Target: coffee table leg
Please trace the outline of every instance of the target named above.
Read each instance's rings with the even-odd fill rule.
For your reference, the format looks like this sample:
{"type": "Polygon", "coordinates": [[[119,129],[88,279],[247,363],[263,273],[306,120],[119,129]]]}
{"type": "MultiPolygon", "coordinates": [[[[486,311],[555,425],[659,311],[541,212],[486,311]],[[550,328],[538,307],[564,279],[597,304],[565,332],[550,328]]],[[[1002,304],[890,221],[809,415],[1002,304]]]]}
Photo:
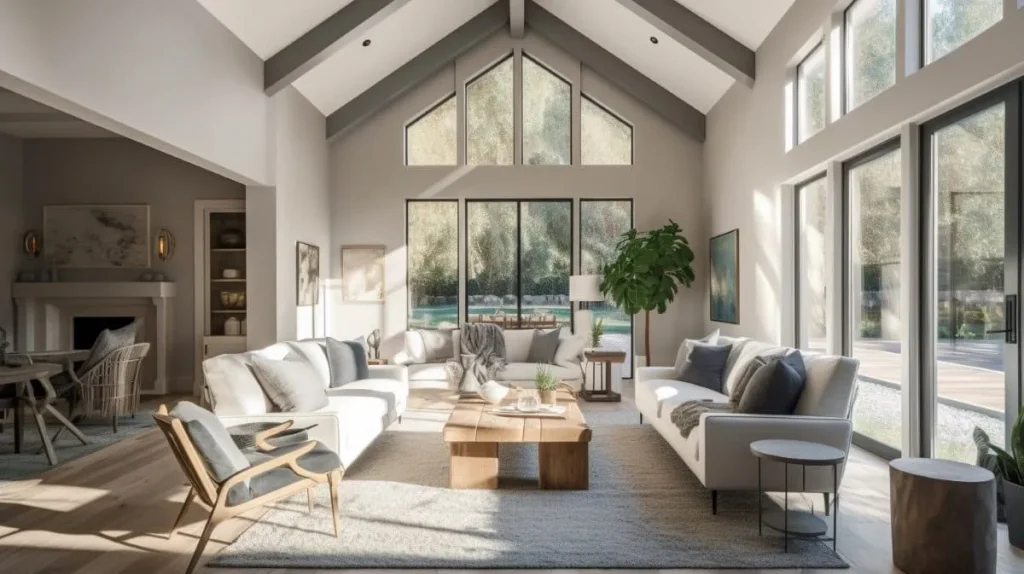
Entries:
{"type": "Polygon", "coordinates": [[[452,442],[450,446],[450,488],[457,489],[496,489],[498,485],[498,442],[452,442]]]}
{"type": "Polygon", "coordinates": [[[539,453],[539,485],[542,489],[565,490],[585,490],[589,488],[589,442],[567,442],[563,443],[549,442],[541,442],[538,449],[539,453]]]}

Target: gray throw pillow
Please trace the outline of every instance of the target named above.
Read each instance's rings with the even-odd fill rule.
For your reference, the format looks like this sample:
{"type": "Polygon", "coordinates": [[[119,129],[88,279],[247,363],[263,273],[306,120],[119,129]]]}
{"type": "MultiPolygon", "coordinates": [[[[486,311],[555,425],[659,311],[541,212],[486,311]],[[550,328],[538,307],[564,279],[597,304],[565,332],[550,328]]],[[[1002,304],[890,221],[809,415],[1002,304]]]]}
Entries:
{"type": "Polygon", "coordinates": [[[90,370],[102,362],[105,358],[118,349],[136,344],[137,339],[139,322],[134,320],[131,324],[115,330],[104,329],[97,338],[90,351],[90,355],[77,371],[77,376],[83,376],[90,370]]]}
{"type": "Polygon", "coordinates": [[[331,376],[330,387],[335,388],[343,386],[359,380],[369,379],[367,352],[362,339],[347,341],[341,341],[328,337],[326,341],[326,350],[331,376]]]}
{"type": "Polygon", "coordinates": [[[256,355],[252,357],[253,370],[259,383],[272,402],[281,412],[311,412],[329,405],[325,390],[314,368],[303,360],[275,360],[256,355]]]}
{"type": "Polygon", "coordinates": [[[679,380],[704,387],[722,393],[723,383],[723,375],[732,345],[713,345],[699,342],[691,341],[689,355],[679,375],[679,380]]]}
{"type": "Polygon", "coordinates": [[[756,357],[749,362],[737,380],[730,394],[730,402],[737,404],[739,403],[754,374],[763,366],[772,360],[784,357],[787,353],[787,349],[783,349],[776,352],[765,353],[756,357]]]}
{"type": "Polygon", "coordinates": [[[529,363],[552,364],[560,343],[560,339],[561,328],[557,328],[548,331],[534,330],[528,354],[527,361],[529,363]]]}
{"type": "Polygon", "coordinates": [[[756,372],[750,380],[737,406],[737,412],[751,414],[784,415],[792,414],[799,400],[805,384],[805,369],[802,357],[798,351],[783,357],[770,360],[756,372]]]}
{"type": "Polygon", "coordinates": [[[222,482],[231,476],[249,467],[250,463],[235,443],[221,421],[211,412],[187,401],[181,401],[170,411],[169,415],[181,421],[193,445],[206,464],[211,474],[217,482],[222,482]]]}
{"type": "Polygon", "coordinates": [[[694,340],[688,339],[684,340],[677,351],[677,355],[675,361],[675,378],[679,379],[681,375],[683,367],[688,357],[692,342],[698,342],[705,343],[717,346],[720,335],[720,328],[715,330],[699,340],[694,340]]]}
{"type": "Polygon", "coordinates": [[[419,333],[423,341],[425,362],[430,363],[442,363],[449,359],[454,358],[454,353],[453,330],[447,329],[439,329],[435,330],[420,330],[419,333]]]}

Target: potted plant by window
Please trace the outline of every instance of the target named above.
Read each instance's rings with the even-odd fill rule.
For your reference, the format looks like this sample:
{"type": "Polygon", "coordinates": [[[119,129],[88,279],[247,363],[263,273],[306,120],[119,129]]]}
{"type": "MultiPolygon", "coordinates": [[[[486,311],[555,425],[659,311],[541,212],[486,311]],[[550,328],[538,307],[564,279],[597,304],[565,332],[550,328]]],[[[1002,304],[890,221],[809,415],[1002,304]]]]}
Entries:
{"type": "Polygon", "coordinates": [[[696,277],[693,268],[694,254],[679,225],[670,220],[669,224],[648,232],[642,232],[632,229],[625,233],[617,246],[617,258],[602,269],[603,278],[600,287],[602,293],[628,314],[633,315],[645,312],[644,336],[644,357],[636,357],[636,366],[651,364],[650,335],[651,311],[663,314],[678,292],[680,284],[689,288],[696,277]]]}
{"type": "Polygon", "coordinates": [[[1005,500],[1005,510],[1010,544],[1019,549],[1024,549],[1024,410],[1022,410],[1011,432],[1010,439],[1009,452],[990,443],[987,446],[996,454],[997,475],[1001,475],[1005,500]]]}
{"type": "Polygon", "coordinates": [[[550,367],[543,365],[538,365],[536,372],[534,381],[539,397],[541,403],[547,405],[554,405],[557,403],[556,392],[559,387],[559,382],[552,372],[550,367]]]}
{"type": "Polygon", "coordinates": [[[602,337],[604,333],[604,329],[603,325],[604,319],[602,318],[593,323],[591,330],[591,338],[592,348],[599,348],[600,342],[602,337]]]}

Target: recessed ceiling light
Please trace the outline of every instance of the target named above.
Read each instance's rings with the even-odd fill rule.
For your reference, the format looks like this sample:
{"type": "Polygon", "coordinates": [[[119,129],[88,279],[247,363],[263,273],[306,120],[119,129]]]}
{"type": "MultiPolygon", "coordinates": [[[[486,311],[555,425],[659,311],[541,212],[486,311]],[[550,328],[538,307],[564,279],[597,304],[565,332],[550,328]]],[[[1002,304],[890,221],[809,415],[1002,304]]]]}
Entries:
{"type": "Polygon", "coordinates": [[[659,41],[657,37],[653,36],[650,37],[650,42],[653,44],[658,44],[659,41]]]}
{"type": "Polygon", "coordinates": [[[371,44],[371,40],[369,39],[367,39],[362,42],[362,46],[365,47],[369,46],[371,44]]]}

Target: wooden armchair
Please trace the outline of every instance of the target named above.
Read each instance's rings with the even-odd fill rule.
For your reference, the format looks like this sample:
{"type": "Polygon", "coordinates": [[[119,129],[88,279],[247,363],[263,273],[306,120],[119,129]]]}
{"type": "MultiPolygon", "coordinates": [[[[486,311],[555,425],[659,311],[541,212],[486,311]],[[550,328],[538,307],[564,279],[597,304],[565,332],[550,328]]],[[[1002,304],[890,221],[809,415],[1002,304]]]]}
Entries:
{"type": "Polygon", "coordinates": [[[316,440],[276,448],[267,441],[292,426],[293,420],[254,435],[258,455],[249,459],[261,460],[221,481],[217,480],[190,437],[182,420],[169,414],[166,406],[161,405],[154,417],[169,443],[179,465],[191,483],[191,487],[168,535],[173,536],[191,504],[196,498],[212,509],[185,574],[193,572],[215,528],[218,524],[245,512],[306,490],[310,513],[313,509],[312,489],[321,484],[329,483],[332,515],[335,537],[341,536],[338,506],[338,489],[344,470],[336,455],[316,440]],[[319,465],[303,464],[316,453],[327,454],[326,459],[335,461],[331,469],[324,472],[323,462],[319,465]],[[266,492],[256,486],[256,481],[274,472],[278,473],[273,482],[279,487],[266,492]],[[282,481],[280,472],[295,473],[282,481]]]}
{"type": "Polygon", "coordinates": [[[129,414],[133,416],[138,412],[140,393],[140,383],[143,361],[150,348],[149,343],[139,343],[114,350],[97,364],[77,377],[81,384],[85,413],[111,418],[114,434],[118,429],[118,416],[129,414]]]}

